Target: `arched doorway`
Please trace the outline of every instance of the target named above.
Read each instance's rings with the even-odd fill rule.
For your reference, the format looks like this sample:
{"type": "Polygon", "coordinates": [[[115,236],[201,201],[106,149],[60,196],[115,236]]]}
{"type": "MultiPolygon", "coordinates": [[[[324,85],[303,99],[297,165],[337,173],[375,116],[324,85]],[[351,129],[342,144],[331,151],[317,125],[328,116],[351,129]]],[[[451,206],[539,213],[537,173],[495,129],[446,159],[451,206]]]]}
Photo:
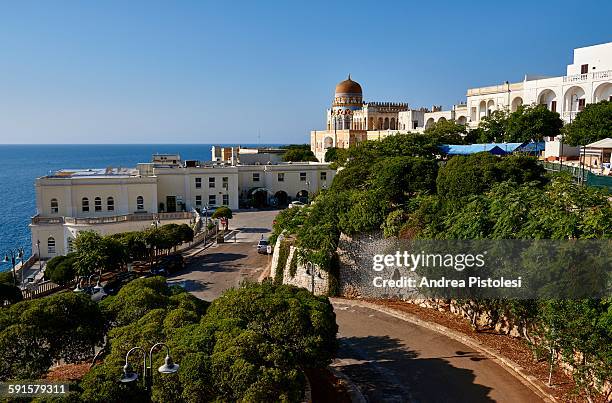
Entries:
{"type": "Polygon", "coordinates": [[[426,123],[425,125],[425,129],[427,129],[431,128],[434,124],[434,122],[435,122],[433,118],[429,118],[426,123]]]}
{"type": "Polygon", "coordinates": [[[269,203],[268,198],[268,190],[264,188],[254,188],[249,191],[248,195],[252,206],[258,208],[266,207],[269,203]]]}
{"type": "Polygon", "coordinates": [[[577,112],[583,108],[585,104],[585,93],[584,89],[579,86],[573,86],[566,91],[564,98],[564,115],[571,117],[575,117],[577,112]]]}
{"type": "Polygon", "coordinates": [[[441,116],[438,120],[438,123],[441,123],[446,121],[446,118],[442,117],[441,116]]]}
{"type": "Polygon", "coordinates": [[[289,201],[288,194],[284,191],[277,191],[274,196],[276,200],[277,206],[282,207],[283,207],[287,206],[289,201]]]}
{"type": "Polygon", "coordinates": [[[486,115],[489,117],[495,108],[495,104],[493,100],[489,100],[487,104],[487,111],[486,115]]]}
{"type": "Polygon", "coordinates": [[[612,101],[612,83],[601,83],[596,89],[594,93],[594,101],[595,103],[600,102],[605,100],[608,101],[612,101]]]}
{"type": "Polygon", "coordinates": [[[523,105],[523,101],[521,97],[517,97],[513,99],[511,105],[511,111],[513,112],[517,111],[518,108],[523,105]]]}
{"type": "Polygon", "coordinates": [[[300,190],[296,195],[296,199],[301,202],[306,203],[308,203],[308,199],[309,193],[307,190],[300,190]]]}
{"type": "Polygon", "coordinates": [[[486,107],[486,103],[484,100],[479,103],[478,115],[479,119],[483,119],[482,118],[487,116],[486,107]]]}
{"type": "Polygon", "coordinates": [[[557,110],[557,99],[556,95],[554,91],[550,89],[544,89],[546,90],[542,91],[538,97],[538,104],[543,105],[544,105],[550,110],[554,112],[558,111],[557,110]]]}
{"type": "Polygon", "coordinates": [[[466,125],[467,123],[467,118],[464,116],[460,116],[457,120],[457,124],[462,125],[466,125]]]}
{"type": "Polygon", "coordinates": [[[383,119],[384,118],[380,117],[378,119],[378,124],[377,128],[378,130],[382,130],[383,126],[383,119]]]}

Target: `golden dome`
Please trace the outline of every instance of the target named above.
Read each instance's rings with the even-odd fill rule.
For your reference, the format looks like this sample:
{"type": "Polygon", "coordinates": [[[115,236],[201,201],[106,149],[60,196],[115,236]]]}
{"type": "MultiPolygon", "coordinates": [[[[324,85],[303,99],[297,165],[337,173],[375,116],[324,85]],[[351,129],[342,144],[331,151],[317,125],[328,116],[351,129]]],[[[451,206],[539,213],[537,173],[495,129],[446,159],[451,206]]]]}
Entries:
{"type": "Polygon", "coordinates": [[[359,83],[355,82],[356,81],[351,80],[350,73],[347,79],[337,84],[335,91],[336,94],[341,94],[345,93],[350,94],[362,94],[362,89],[359,83]]]}

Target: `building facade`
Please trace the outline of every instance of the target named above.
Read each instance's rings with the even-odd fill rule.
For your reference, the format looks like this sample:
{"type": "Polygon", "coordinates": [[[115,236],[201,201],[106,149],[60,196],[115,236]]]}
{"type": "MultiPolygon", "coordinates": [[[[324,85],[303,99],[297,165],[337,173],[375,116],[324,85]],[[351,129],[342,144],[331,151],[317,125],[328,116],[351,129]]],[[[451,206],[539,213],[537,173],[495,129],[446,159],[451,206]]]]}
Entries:
{"type": "Polygon", "coordinates": [[[327,119],[326,130],[311,132],[311,148],[317,158],[322,162],[328,147],[346,148],[361,141],[380,138],[397,133],[422,132],[436,123],[447,120],[473,128],[478,126],[481,120],[496,110],[516,111],[520,105],[544,105],[552,111],[558,112],[565,123],[569,123],[588,104],[612,99],[612,42],[603,44],[574,49],[573,63],[566,66],[566,75],[554,77],[525,75],[523,81],[468,89],[466,95],[466,101],[453,106],[448,110],[443,110],[441,106],[414,109],[409,107],[407,103],[363,102],[362,86],[349,78],[337,84],[331,108],[327,110],[327,119]]]}
{"type": "Polygon", "coordinates": [[[152,162],[138,164],[136,168],[118,168],[75,170],[63,170],[37,179],[35,184],[37,213],[31,220],[32,249],[44,259],[71,252],[73,241],[80,231],[93,230],[104,235],[122,232],[142,230],[158,224],[194,222],[196,212],[225,204],[235,211],[245,202],[254,200],[260,205],[284,205],[293,200],[306,200],[309,195],[331,185],[335,172],[327,163],[288,163],[243,165],[181,160],[179,155],[153,155],[152,162]]]}

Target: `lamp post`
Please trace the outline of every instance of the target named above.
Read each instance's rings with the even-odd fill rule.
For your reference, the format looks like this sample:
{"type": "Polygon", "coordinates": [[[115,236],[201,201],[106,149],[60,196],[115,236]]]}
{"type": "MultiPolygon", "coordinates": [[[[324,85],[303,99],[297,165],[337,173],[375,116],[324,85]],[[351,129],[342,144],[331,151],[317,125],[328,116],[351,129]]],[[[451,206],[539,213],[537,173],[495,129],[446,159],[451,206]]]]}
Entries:
{"type": "MultiPolygon", "coordinates": [[[[12,266],[14,286],[17,286],[16,281],[16,268],[15,268],[17,260],[23,260],[24,252],[23,248],[17,248],[15,249],[9,249],[5,255],[3,262],[6,263],[11,262],[12,266]]],[[[22,283],[23,281],[23,269],[22,271],[22,283]]]]}
{"type": "MultiPolygon", "coordinates": [[[[306,274],[309,274],[311,277],[311,293],[314,294],[315,292],[315,265],[311,262],[307,262],[306,265],[306,274]]],[[[316,275],[318,279],[322,279],[322,278],[319,272],[316,275]]]]}
{"type": "Polygon", "coordinates": [[[130,383],[136,381],[139,377],[138,373],[134,371],[129,361],[129,357],[133,352],[138,351],[142,354],[143,360],[143,386],[150,396],[152,390],[152,385],[153,375],[152,366],[153,364],[152,357],[154,350],[158,347],[166,347],[166,355],[164,364],[158,368],[158,372],[162,374],[169,374],[176,373],[179,368],[178,364],[174,363],[170,355],[170,348],[164,343],[156,343],[150,348],[147,362],[147,354],[143,348],[137,346],[130,349],[125,356],[125,364],[123,367],[123,375],[119,381],[123,383],[130,383]]]}

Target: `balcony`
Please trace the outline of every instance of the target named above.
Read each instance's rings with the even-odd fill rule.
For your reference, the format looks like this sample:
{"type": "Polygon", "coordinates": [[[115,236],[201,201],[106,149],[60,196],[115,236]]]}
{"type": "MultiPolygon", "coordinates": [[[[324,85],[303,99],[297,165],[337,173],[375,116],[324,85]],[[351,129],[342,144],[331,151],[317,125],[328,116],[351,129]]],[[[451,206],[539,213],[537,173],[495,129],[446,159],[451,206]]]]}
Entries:
{"type": "Polygon", "coordinates": [[[567,76],[563,76],[563,83],[572,83],[583,82],[589,80],[612,79],[612,70],[606,70],[608,71],[603,71],[591,73],[579,74],[567,76]]]}
{"type": "Polygon", "coordinates": [[[98,217],[79,218],[71,217],[42,217],[38,215],[32,217],[32,224],[39,225],[55,225],[59,224],[82,225],[88,225],[107,224],[134,221],[156,221],[188,219],[192,219],[194,216],[194,212],[172,212],[168,213],[139,213],[123,215],[98,217]]]}

